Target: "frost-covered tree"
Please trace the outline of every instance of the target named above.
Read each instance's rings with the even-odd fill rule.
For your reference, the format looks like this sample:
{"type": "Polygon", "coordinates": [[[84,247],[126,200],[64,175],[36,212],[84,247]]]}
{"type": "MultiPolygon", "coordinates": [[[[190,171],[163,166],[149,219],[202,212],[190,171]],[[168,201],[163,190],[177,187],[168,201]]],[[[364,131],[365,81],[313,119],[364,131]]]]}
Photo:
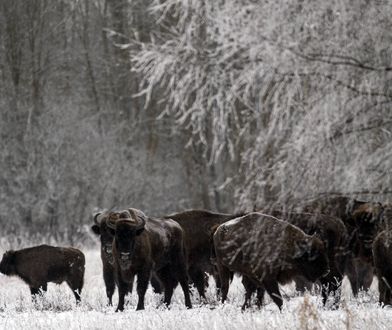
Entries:
{"type": "Polygon", "coordinates": [[[145,95],[147,102],[157,93],[163,105],[161,116],[169,113],[175,116],[177,125],[188,128],[192,133],[189,145],[202,146],[206,165],[221,168],[229,156],[233,167],[225,168],[222,189],[226,188],[230,183],[236,185],[237,207],[248,209],[271,202],[292,203],[326,193],[340,193],[358,195],[363,198],[385,199],[390,190],[391,139],[392,119],[389,108],[392,98],[390,83],[392,67],[390,28],[392,8],[388,1],[318,1],[300,0],[283,2],[243,0],[214,1],[210,0],[155,0],[149,9],[159,23],[149,42],[138,42],[137,37],[131,46],[133,69],[142,76],[139,95],[145,95]]]}
{"type": "Polygon", "coordinates": [[[171,136],[170,120],[155,121],[154,107],[144,110],[138,106],[139,99],[132,99],[132,95],[137,92],[137,75],[130,71],[128,51],[117,46],[134,30],[148,36],[148,24],[142,18],[149,15],[145,8],[147,1],[96,0],[92,1],[46,0],[0,0],[0,221],[3,235],[13,232],[17,234],[29,232],[50,233],[59,238],[66,232],[75,241],[83,225],[91,223],[94,208],[127,207],[138,207],[150,214],[163,214],[190,207],[186,186],[183,182],[186,176],[181,157],[180,142],[171,136]]]}

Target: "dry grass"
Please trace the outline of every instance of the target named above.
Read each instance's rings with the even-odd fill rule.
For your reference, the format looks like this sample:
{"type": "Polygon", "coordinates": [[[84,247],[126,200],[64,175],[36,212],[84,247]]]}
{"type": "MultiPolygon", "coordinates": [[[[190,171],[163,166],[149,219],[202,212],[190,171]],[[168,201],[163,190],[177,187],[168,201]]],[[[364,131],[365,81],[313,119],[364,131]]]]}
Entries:
{"type": "MultiPolygon", "coordinates": [[[[38,300],[35,304],[31,301],[28,288],[19,278],[0,276],[0,329],[14,330],[27,329],[101,329],[105,328],[116,329],[132,328],[139,329],[219,329],[310,329],[390,329],[392,322],[392,309],[378,307],[377,302],[376,282],[374,283],[369,294],[362,293],[358,299],[352,299],[347,283],[344,284],[342,309],[334,311],[323,308],[320,297],[314,294],[307,294],[303,297],[297,296],[292,285],[284,287],[285,303],[281,313],[268,297],[262,309],[253,308],[241,313],[241,307],[243,300],[243,289],[239,278],[235,278],[230,290],[228,303],[223,305],[215,301],[214,284],[212,279],[207,294],[210,304],[204,305],[197,304],[196,294],[193,295],[194,309],[186,310],[183,303],[183,297],[180,289],[176,290],[170,310],[163,308],[160,304],[160,297],[149,289],[146,298],[146,311],[135,312],[137,297],[134,295],[128,299],[128,305],[123,313],[114,313],[114,307],[107,307],[101,271],[101,263],[98,250],[86,250],[86,267],[85,286],[82,295],[83,303],[77,307],[70,289],[64,284],[60,285],[50,284],[46,295],[38,300]]],[[[116,293],[113,302],[117,301],[116,293]]]]}

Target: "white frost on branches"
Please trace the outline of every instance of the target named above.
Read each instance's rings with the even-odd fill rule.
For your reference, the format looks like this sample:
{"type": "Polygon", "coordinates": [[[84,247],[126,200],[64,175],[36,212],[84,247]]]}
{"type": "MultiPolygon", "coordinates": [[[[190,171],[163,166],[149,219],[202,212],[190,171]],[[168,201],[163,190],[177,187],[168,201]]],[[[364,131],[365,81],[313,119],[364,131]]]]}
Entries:
{"type": "Polygon", "coordinates": [[[174,115],[179,126],[187,128],[193,133],[191,143],[202,143],[210,164],[219,162],[223,153],[230,155],[231,159],[242,159],[241,166],[235,179],[240,206],[250,209],[255,203],[276,202],[290,202],[328,192],[354,194],[377,193],[379,197],[388,190],[390,183],[392,113],[388,110],[392,100],[390,85],[392,67],[390,23],[392,8],[387,2],[349,1],[319,1],[301,0],[286,2],[242,0],[215,1],[211,0],[166,1],[154,0],[150,9],[158,23],[150,42],[135,41],[132,53],[133,69],[142,77],[139,96],[145,95],[147,105],[154,92],[163,104],[162,116],[169,113],[174,115]]]}

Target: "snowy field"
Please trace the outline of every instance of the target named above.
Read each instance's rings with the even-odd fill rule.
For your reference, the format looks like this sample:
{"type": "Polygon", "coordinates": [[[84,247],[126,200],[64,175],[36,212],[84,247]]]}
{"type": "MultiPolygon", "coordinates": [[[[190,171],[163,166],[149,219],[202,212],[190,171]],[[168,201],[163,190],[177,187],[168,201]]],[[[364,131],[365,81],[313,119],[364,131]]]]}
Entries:
{"type": "MultiPolygon", "coordinates": [[[[82,251],[86,254],[86,264],[85,285],[82,294],[82,304],[77,307],[70,289],[64,284],[60,285],[49,284],[47,295],[32,303],[28,288],[19,278],[0,275],[0,329],[14,330],[31,329],[182,329],[190,330],[195,329],[302,329],[392,329],[392,309],[377,307],[378,296],[376,279],[373,283],[369,294],[362,294],[357,300],[351,297],[348,285],[344,281],[342,309],[335,311],[324,309],[318,296],[309,294],[304,297],[297,297],[293,285],[282,287],[282,293],[285,297],[284,309],[281,313],[268,297],[262,309],[253,308],[241,313],[241,306],[243,302],[243,290],[240,279],[236,276],[229,292],[229,302],[223,305],[214,301],[214,284],[211,279],[207,297],[211,303],[203,305],[198,304],[196,293],[192,298],[195,307],[189,311],[184,308],[182,291],[177,287],[170,310],[160,306],[160,297],[149,289],[146,296],[146,310],[135,312],[137,298],[134,294],[128,301],[128,305],[123,313],[114,313],[115,307],[106,307],[106,298],[101,268],[100,252],[91,249],[82,251]]],[[[113,303],[117,302],[116,292],[113,303]]]]}

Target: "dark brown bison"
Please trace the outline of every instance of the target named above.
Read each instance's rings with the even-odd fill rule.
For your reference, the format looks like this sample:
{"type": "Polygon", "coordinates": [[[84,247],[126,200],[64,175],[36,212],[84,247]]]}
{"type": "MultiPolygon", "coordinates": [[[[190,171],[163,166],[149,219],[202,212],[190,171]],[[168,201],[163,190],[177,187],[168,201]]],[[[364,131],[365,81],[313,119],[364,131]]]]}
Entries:
{"type": "Polygon", "coordinates": [[[154,271],[164,288],[164,303],[169,306],[172,295],[175,288],[179,282],[183,290],[185,298],[185,305],[191,309],[191,303],[189,294],[187,270],[183,230],[179,224],[171,219],[156,219],[147,217],[142,211],[135,209],[129,209],[118,212],[110,212],[106,223],[114,232],[113,253],[115,264],[117,285],[119,292],[119,300],[117,311],[122,311],[124,307],[124,299],[127,287],[133,280],[134,276],[137,276],[137,289],[138,299],[137,310],[144,309],[144,298],[147,287],[153,271],[154,271]]]}
{"type": "Polygon", "coordinates": [[[328,275],[319,279],[322,286],[322,291],[323,303],[325,304],[329,295],[332,293],[334,294],[334,306],[340,301],[340,289],[343,277],[347,251],[347,233],[346,228],[343,223],[339,218],[333,217],[327,215],[306,213],[284,212],[277,210],[266,210],[264,213],[288,222],[296,226],[309,235],[315,235],[322,240],[325,245],[330,267],[330,271],[328,275]]]}
{"type": "MultiPolygon", "coordinates": [[[[190,279],[193,282],[201,297],[205,299],[205,289],[208,284],[208,278],[204,275],[207,273],[214,275],[216,272],[211,262],[211,251],[213,248],[213,244],[211,238],[211,230],[214,226],[219,225],[244,214],[229,214],[217,213],[204,210],[189,210],[183,212],[172,214],[165,217],[165,218],[172,219],[179,223],[183,229],[185,234],[184,238],[187,252],[188,271],[190,279]]],[[[215,276],[218,289],[220,286],[218,278],[215,276]]]]}
{"type": "Polygon", "coordinates": [[[342,220],[347,229],[348,234],[347,239],[347,247],[348,252],[346,260],[345,271],[351,284],[354,295],[357,296],[359,288],[367,289],[371,283],[367,274],[372,273],[372,255],[371,248],[373,240],[378,231],[382,222],[384,210],[383,206],[379,203],[360,201],[348,197],[340,196],[328,196],[311,201],[300,207],[301,210],[312,213],[320,213],[336,217],[342,220]],[[367,275],[362,278],[362,273],[367,275]]]}
{"type": "Polygon", "coordinates": [[[319,238],[305,234],[301,229],[289,223],[261,213],[250,213],[244,216],[229,221],[219,226],[213,236],[217,266],[221,280],[222,302],[226,300],[229,287],[231,272],[236,272],[241,274],[258,288],[265,289],[275,303],[281,308],[283,301],[279,290],[278,283],[284,284],[292,280],[294,276],[302,275],[313,282],[329,273],[329,265],[327,253],[323,243],[319,238]]]}
{"type": "MultiPolygon", "coordinates": [[[[91,228],[94,233],[99,236],[101,244],[101,257],[103,269],[103,277],[107,294],[109,305],[112,305],[112,297],[114,293],[115,289],[115,276],[114,259],[112,251],[112,246],[114,238],[114,234],[112,230],[110,230],[106,223],[107,217],[109,213],[108,211],[103,211],[94,215],[94,224],[91,228]]],[[[132,292],[133,282],[128,282],[126,289],[126,294],[132,292]]]]}
{"type": "Polygon", "coordinates": [[[4,254],[0,264],[0,272],[6,275],[12,276],[14,275],[18,276],[29,285],[32,296],[39,294],[40,290],[47,291],[47,282],[53,282],[59,284],[65,281],[73,292],[77,302],[80,302],[80,294],[83,286],[85,266],[85,258],[83,253],[79,249],[56,247],[45,245],[38,246],[15,251],[8,251],[4,254]]]}
{"type": "Polygon", "coordinates": [[[372,245],[369,240],[374,239],[376,231],[374,230],[382,222],[384,207],[379,203],[360,201],[348,197],[340,196],[336,196],[334,197],[326,197],[315,200],[306,204],[302,209],[307,212],[314,213],[321,213],[336,217],[342,220],[348,230],[351,248],[356,254],[356,255],[365,259],[371,258],[372,253],[371,252],[372,245]]]}
{"type": "Polygon", "coordinates": [[[375,272],[377,276],[378,280],[379,292],[379,300],[380,304],[387,305],[392,305],[392,288],[391,290],[392,282],[392,232],[387,230],[378,234],[375,239],[373,243],[373,256],[375,272]]]}

